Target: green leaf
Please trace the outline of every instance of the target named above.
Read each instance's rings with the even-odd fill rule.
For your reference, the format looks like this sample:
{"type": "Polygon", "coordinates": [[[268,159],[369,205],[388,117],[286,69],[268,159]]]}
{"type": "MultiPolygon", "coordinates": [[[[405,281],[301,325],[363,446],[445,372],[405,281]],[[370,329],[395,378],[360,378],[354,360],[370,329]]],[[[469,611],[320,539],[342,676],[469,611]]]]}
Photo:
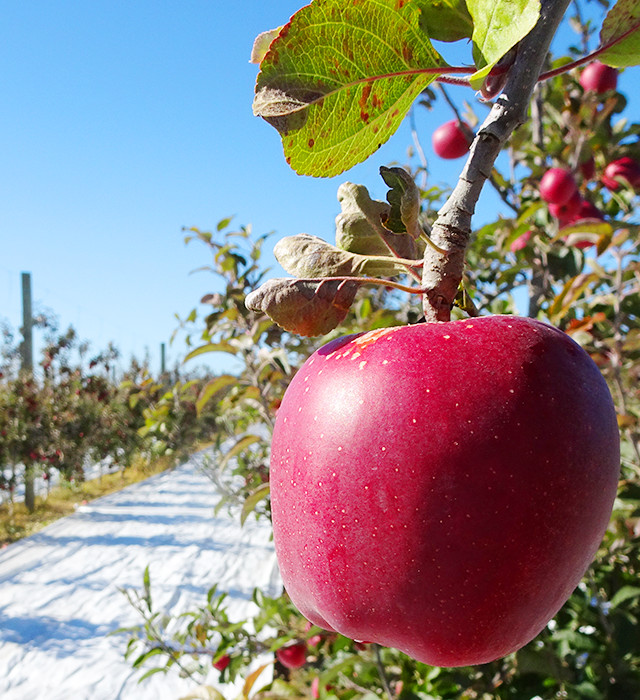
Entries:
{"type": "Polygon", "coordinates": [[[420,10],[416,3],[393,0],[326,0],[310,4],[296,13],[272,43],[262,63],[256,86],[254,113],[266,119],[281,133],[286,160],[297,173],[329,177],[340,173],[367,158],[395,132],[415,99],[438,74],[437,68],[447,66],[420,26],[420,10]]]}
{"type": "MultiPolygon", "coordinates": [[[[163,649],[159,647],[155,647],[150,650],[144,652],[137,657],[132,663],[132,668],[137,668],[148,659],[159,654],[164,653],[163,649]]],[[[161,668],[155,670],[165,670],[161,668]]]]}
{"type": "Polygon", "coordinates": [[[540,0],[467,0],[467,5],[474,22],[474,28],[472,38],[474,46],[474,57],[478,71],[470,77],[471,86],[479,90],[490,71],[503,56],[532,30],[538,19],[540,12],[540,0]]]}
{"type": "Polygon", "coordinates": [[[602,62],[614,67],[620,67],[640,65],[640,2],[636,0],[619,0],[605,17],[600,34],[601,47],[614,41],[616,43],[599,55],[598,59],[602,62]],[[619,41],[623,35],[627,35],[619,41]]]}
{"type": "Polygon", "coordinates": [[[360,284],[353,280],[330,279],[316,280],[300,280],[285,278],[276,278],[268,281],[247,296],[245,302],[249,309],[266,313],[279,325],[286,330],[305,336],[316,336],[328,333],[340,324],[346,317],[360,284]]]}
{"type": "Polygon", "coordinates": [[[414,0],[421,10],[420,24],[430,39],[449,42],[471,37],[473,32],[473,22],[468,10],[465,0],[414,0]]]}
{"type": "Polygon", "coordinates": [[[163,667],[156,667],[147,671],[139,677],[137,683],[142,683],[146,679],[151,676],[157,673],[162,672],[167,673],[167,668],[163,667]]]}
{"type": "Polygon", "coordinates": [[[152,604],[151,591],[150,574],[149,565],[147,565],[144,570],[143,575],[143,600],[145,601],[148,611],[152,613],[152,604]]]}
{"type": "Polygon", "coordinates": [[[228,227],[231,222],[233,218],[233,216],[229,217],[227,217],[222,219],[218,221],[216,228],[217,231],[220,232],[224,229],[228,227]]]}
{"type": "Polygon", "coordinates": [[[240,520],[242,526],[250,514],[254,511],[257,504],[262,500],[266,499],[270,492],[270,485],[266,483],[260,486],[251,493],[246,499],[243,505],[240,520]]]}
{"type": "Polygon", "coordinates": [[[227,391],[232,387],[238,383],[238,378],[232,375],[221,375],[208,382],[198,397],[196,404],[197,415],[200,415],[207,403],[221,393],[227,391]]]}
{"type": "Polygon", "coordinates": [[[614,609],[626,601],[635,598],[640,597],[640,588],[633,586],[624,586],[618,590],[610,601],[611,608],[614,609]]]}
{"type": "Polygon", "coordinates": [[[218,470],[221,471],[225,468],[229,461],[239,454],[251,445],[260,442],[261,438],[255,435],[245,435],[236,442],[232,448],[227,451],[218,465],[218,470]]]}
{"type": "Polygon", "coordinates": [[[577,243],[589,241],[598,246],[596,248],[599,256],[610,244],[613,233],[613,228],[610,223],[597,219],[584,219],[560,228],[557,234],[552,240],[553,241],[564,239],[569,246],[577,245],[577,243]]]}
{"type": "Polygon", "coordinates": [[[199,355],[211,352],[226,352],[232,354],[236,354],[236,352],[232,345],[226,342],[221,342],[219,343],[209,343],[194,349],[185,357],[185,362],[199,355]]]}

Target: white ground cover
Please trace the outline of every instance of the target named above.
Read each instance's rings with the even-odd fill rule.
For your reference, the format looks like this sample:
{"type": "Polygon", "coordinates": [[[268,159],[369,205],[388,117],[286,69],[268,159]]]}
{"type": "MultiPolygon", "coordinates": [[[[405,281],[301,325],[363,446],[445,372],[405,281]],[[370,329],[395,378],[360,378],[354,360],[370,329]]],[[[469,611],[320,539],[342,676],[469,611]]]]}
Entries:
{"type": "MultiPolygon", "coordinates": [[[[213,513],[217,498],[213,483],[198,470],[199,454],[185,465],[78,508],[77,512],[0,551],[0,699],[12,700],[177,700],[194,690],[194,681],[180,678],[174,666],[168,675],[154,674],[138,685],[139,674],[123,657],[127,636],[108,636],[114,629],[142,622],[119,588],[141,588],[144,568],[149,564],[154,608],[174,613],[204,605],[207,590],[214,584],[230,594],[227,600],[231,619],[241,619],[253,609],[250,597],[255,586],[271,596],[278,595],[281,586],[268,525],[250,517],[242,528],[237,517],[213,513]]],[[[226,698],[237,696],[217,683],[219,672],[212,670],[206,682],[222,690],[226,698]]]]}

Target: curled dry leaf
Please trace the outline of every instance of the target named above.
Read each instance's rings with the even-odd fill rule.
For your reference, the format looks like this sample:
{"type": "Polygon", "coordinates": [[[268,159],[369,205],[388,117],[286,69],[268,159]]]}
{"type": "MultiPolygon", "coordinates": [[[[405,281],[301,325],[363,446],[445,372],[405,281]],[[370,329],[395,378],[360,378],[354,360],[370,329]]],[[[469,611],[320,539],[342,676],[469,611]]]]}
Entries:
{"type": "Polygon", "coordinates": [[[338,189],[337,196],[342,211],[336,218],[336,246],[349,252],[367,255],[395,255],[402,258],[413,259],[419,257],[413,237],[405,234],[397,235],[389,231],[381,222],[389,220],[390,205],[385,202],[371,199],[366,186],[345,182],[338,189]]]}
{"type": "Polygon", "coordinates": [[[305,336],[323,335],[331,331],[344,320],[354,299],[360,284],[357,280],[326,279],[322,280],[276,278],[268,281],[248,295],[245,301],[247,308],[265,313],[276,323],[286,330],[305,336]]]}
{"type": "Polygon", "coordinates": [[[259,64],[263,59],[266,54],[271,43],[278,35],[283,27],[281,26],[274,29],[265,31],[259,34],[254,41],[250,58],[250,63],[259,64]]]}
{"type": "Polygon", "coordinates": [[[354,276],[390,277],[405,272],[408,267],[420,261],[391,257],[387,249],[387,256],[371,256],[348,252],[330,244],[318,237],[303,233],[281,239],[274,247],[274,254],[279,263],[289,274],[302,278],[354,276]]]}
{"type": "Polygon", "coordinates": [[[406,232],[416,240],[423,234],[419,221],[420,205],[420,192],[411,175],[401,167],[390,167],[380,166],[380,173],[383,179],[390,189],[386,196],[390,206],[390,213],[385,225],[388,230],[398,233],[406,232]]]}

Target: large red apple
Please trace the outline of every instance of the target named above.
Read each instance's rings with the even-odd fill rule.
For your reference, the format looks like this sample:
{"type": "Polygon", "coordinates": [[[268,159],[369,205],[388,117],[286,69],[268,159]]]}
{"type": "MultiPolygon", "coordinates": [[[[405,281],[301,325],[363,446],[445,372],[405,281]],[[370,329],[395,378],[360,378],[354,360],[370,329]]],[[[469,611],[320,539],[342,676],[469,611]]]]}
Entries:
{"type": "Polygon", "coordinates": [[[428,664],[446,666],[481,664],[511,653],[535,637],[564,603],[586,570],[605,532],[616,492],[619,467],[619,436],[614,407],[605,381],[590,357],[563,332],[527,318],[495,316],[445,323],[421,324],[378,330],[334,340],[312,355],[293,378],[278,412],[272,444],[271,489],[275,545],[284,584],[295,605],[311,622],[350,637],[395,647],[428,664]]]}

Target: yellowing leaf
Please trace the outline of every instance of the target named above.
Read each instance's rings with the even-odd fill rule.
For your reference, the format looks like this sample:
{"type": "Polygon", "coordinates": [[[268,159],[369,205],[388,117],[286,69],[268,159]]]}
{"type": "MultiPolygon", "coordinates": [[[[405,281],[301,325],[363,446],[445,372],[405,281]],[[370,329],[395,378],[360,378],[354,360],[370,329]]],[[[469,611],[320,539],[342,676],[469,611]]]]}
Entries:
{"type": "Polygon", "coordinates": [[[218,470],[221,471],[224,469],[231,459],[235,457],[250,446],[261,441],[261,438],[255,435],[245,435],[236,442],[233,447],[229,449],[221,460],[218,465],[218,470]]]}
{"type": "Polygon", "coordinates": [[[298,11],[271,44],[262,62],[256,86],[254,113],[270,122],[281,134],[287,163],[298,173],[326,177],[338,174],[367,158],[396,131],[413,101],[447,64],[433,47],[420,24],[420,9],[416,3],[393,0],[325,0],[311,4],[298,11]]]}
{"type": "Polygon", "coordinates": [[[259,667],[248,676],[245,681],[242,692],[242,699],[249,700],[251,690],[259,677],[262,673],[270,664],[264,664],[259,667]]]}
{"type": "Polygon", "coordinates": [[[222,375],[207,383],[197,399],[196,406],[197,413],[200,414],[208,402],[221,393],[227,391],[238,382],[238,378],[232,375],[222,375]]]}
{"type": "Polygon", "coordinates": [[[243,505],[240,520],[242,526],[250,514],[254,511],[257,504],[268,497],[270,492],[270,485],[266,483],[260,486],[251,493],[246,499],[243,505]]]}
{"type": "Polygon", "coordinates": [[[275,29],[265,31],[258,35],[254,41],[250,58],[250,62],[258,64],[262,61],[271,43],[281,31],[282,27],[279,27],[275,29]]]}
{"type": "Polygon", "coordinates": [[[378,276],[389,277],[405,272],[407,266],[420,261],[393,258],[388,250],[386,256],[371,256],[352,253],[332,245],[318,237],[307,234],[284,237],[274,246],[274,255],[285,271],[292,275],[303,278],[350,276],[378,276]]]}

